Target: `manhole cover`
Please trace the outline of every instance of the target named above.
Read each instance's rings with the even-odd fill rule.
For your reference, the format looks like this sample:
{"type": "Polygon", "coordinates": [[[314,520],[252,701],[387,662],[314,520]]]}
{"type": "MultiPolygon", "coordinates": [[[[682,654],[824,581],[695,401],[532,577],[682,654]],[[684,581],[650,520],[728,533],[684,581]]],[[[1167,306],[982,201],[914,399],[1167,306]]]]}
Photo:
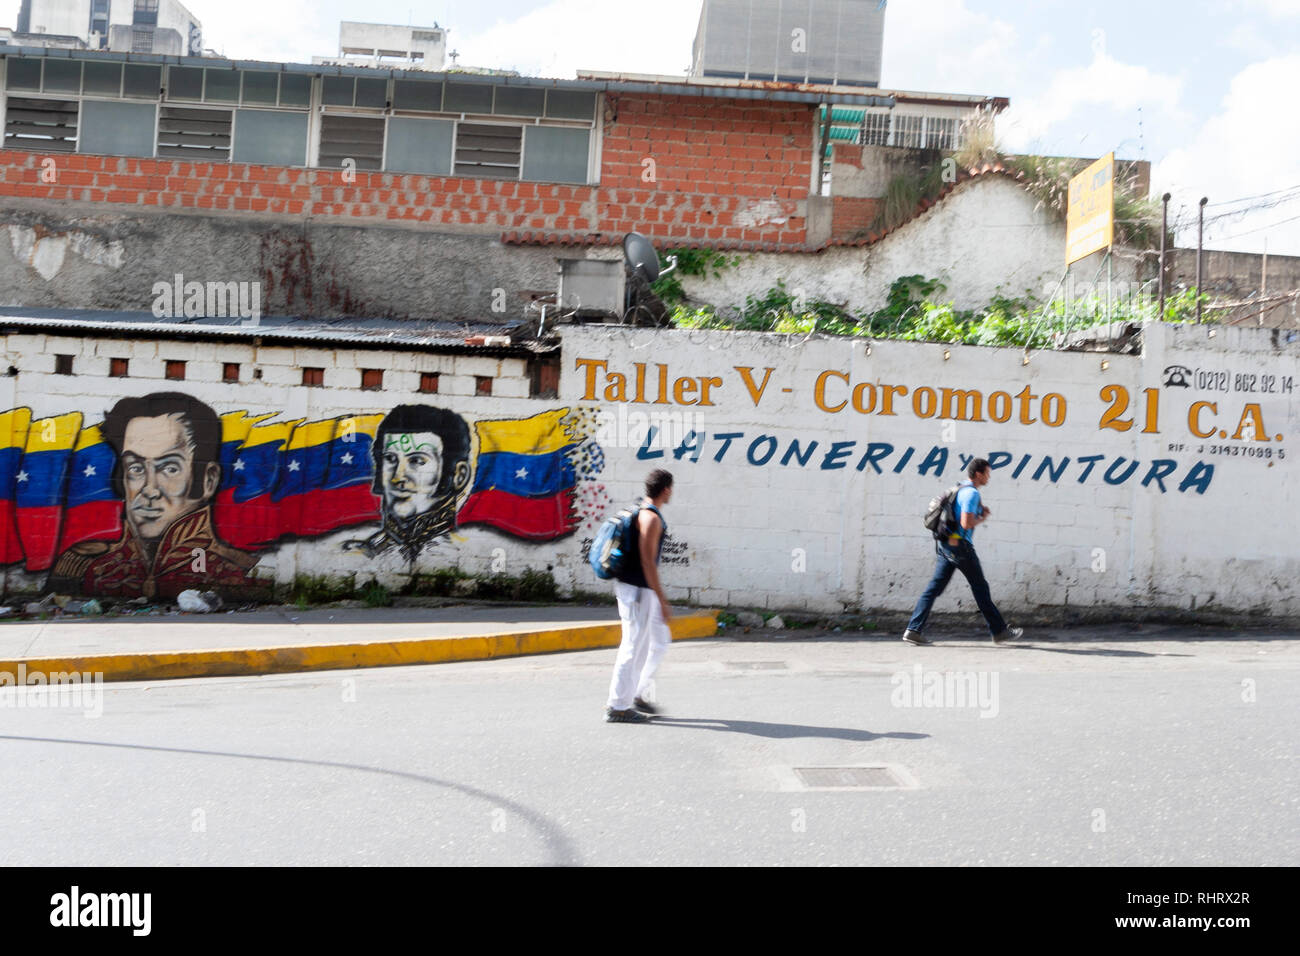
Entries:
{"type": "Polygon", "coordinates": [[[723,664],[730,669],[743,670],[776,670],[787,669],[787,663],[780,661],[728,661],[723,664]]]}
{"type": "Polygon", "coordinates": [[[858,767],[825,767],[793,768],[796,776],[801,784],[808,789],[884,789],[905,788],[909,784],[891,768],[880,766],[860,766],[858,767]]]}

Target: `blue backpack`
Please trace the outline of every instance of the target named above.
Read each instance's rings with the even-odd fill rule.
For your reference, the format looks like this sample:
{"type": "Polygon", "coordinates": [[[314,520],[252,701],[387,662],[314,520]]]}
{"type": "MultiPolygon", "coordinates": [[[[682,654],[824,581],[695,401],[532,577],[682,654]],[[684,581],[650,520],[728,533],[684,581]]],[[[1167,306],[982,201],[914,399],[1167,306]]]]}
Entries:
{"type": "MultiPolygon", "coordinates": [[[[631,554],[634,524],[641,509],[641,505],[633,505],[605,519],[598,530],[590,548],[588,560],[595,575],[602,580],[620,579],[625,570],[632,564],[631,554]]],[[[657,515],[658,509],[651,507],[657,515]]]]}
{"type": "Polygon", "coordinates": [[[589,551],[589,563],[598,578],[606,580],[619,577],[629,562],[627,556],[631,549],[633,525],[641,507],[633,506],[605,519],[598,530],[589,551]]]}

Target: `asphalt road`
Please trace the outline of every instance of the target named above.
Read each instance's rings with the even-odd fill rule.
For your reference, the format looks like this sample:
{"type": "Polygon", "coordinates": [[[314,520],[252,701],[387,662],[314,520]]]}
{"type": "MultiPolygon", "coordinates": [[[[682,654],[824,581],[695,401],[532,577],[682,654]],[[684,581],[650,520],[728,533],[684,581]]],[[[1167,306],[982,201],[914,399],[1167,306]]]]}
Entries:
{"type": "Polygon", "coordinates": [[[696,640],[672,647],[657,690],[668,716],[649,725],[605,724],[602,718],[614,650],[484,662],[301,675],[104,685],[101,716],[88,698],[59,707],[16,706],[29,692],[0,691],[0,800],[7,826],[0,859],[6,865],[337,864],[870,864],[1295,865],[1300,862],[1300,643],[1296,635],[1149,628],[1040,633],[1025,646],[997,647],[968,636],[919,649],[882,636],[805,635],[757,640],[696,640]],[[888,789],[806,790],[794,767],[889,767],[888,789]]]}

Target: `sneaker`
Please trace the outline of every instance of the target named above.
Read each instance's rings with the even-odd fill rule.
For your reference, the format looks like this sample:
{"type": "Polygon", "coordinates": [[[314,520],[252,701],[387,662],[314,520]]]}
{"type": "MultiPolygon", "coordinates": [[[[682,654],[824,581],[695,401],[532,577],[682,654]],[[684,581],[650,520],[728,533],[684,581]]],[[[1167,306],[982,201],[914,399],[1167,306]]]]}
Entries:
{"type": "Polygon", "coordinates": [[[993,642],[996,644],[1003,644],[1020,639],[1024,633],[1024,629],[1020,627],[1009,627],[997,635],[993,636],[993,642]]]}
{"type": "Polygon", "coordinates": [[[625,722],[634,723],[645,722],[651,719],[649,716],[633,708],[622,710],[615,710],[611,708],[607,708],[605,718],[605,722],[625,722]]]}
{"type": "Polygon", "coordinates": [[[639,697],[634,699],[634,708],[637,710],[649,715],[657,715],[661,710],[655,705],[650,703],[639,697]]]}
{"type": "Polygon", "coordinates": [[[931,645],[933,642],[927,639],[921,634],[910,629],[904,631],[903,640],[914,645],[931,645]]]}

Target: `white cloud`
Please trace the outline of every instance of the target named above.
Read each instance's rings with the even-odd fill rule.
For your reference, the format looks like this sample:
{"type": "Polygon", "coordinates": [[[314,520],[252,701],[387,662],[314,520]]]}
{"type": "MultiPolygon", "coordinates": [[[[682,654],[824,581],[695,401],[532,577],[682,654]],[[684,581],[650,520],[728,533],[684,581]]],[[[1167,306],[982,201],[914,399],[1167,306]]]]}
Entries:
{"type": "Polygon", "coordinates": [[[314,55],[336,55],[338,48],[338,23],[323,17],[317,4],[301,0],[224,0],[220,3],[191,5],[202,24],[205,45],[233,59],[243,59],[309,63],[314,55]]]}
{"type": "Polygon", "coordinates": [[[967,9],[965,0],[907,0],[889,5],[886,11],[882,77],[882,87],[904,90],[1007,95],[1016,83],[1024,60],[1017,50],[1019,39],[1016,29],[1010,23],[967,9]]]}
{"type": "Polygon", "coordinates": [[[663,0],[638,8],[626,2],[593,3],[589,0],[554,0],[516,20],[498,23],[482,33],[452,35],[460,65],[520,70],[523,74],[571,78],[578,69],[685,75],[691,62],[692,45],[701,9],[700,0],[663,0]]]}
{"type": "Polygon", "coordinates": [[[1013,101],[1010,108],[998,122],[999,132],[1011,150],[1032,150],[1052,129],[1067,125],[1072,114],[1086,106],[1102,106],[1118,113],[1131,114],[1138,108],[1172,116],[1181,115],[1179,104],[1183,85],[1182,78],[1152,71],[1146,67],[1121,63],[1102,50],[1096,51],[1089,66],[1059,70],[1052,75],[1045,90],[1038,94],[1013,101]]]}
{"type": "MultiPolygon", "coordinates": [[[[1196,203],[1204,194],[1213,204],[1300,186],[1300,125],[1292,121],[1279,93],[1300,87],[1300,55],[1291,55],[1249,65],[1233,78],[1219,112],[1212,116],[1189,144],[1172,151],[1153,168],[1153,194],[1172,191],[1171,209],[1185,208],[1186,229],[1179,235],[1180,244],[1194,244],[1196,203]]],[[[1207,225],[1207,246],[1260,252],[1267,238],[1269,252],[1300,256],[1300,222],[1287,223],[1275,229],[1255,230],[1300,214],[1300,200],[1207,225]]],[[[1209,206],[1207,217],[1225,210],[1209,206]]]]}

